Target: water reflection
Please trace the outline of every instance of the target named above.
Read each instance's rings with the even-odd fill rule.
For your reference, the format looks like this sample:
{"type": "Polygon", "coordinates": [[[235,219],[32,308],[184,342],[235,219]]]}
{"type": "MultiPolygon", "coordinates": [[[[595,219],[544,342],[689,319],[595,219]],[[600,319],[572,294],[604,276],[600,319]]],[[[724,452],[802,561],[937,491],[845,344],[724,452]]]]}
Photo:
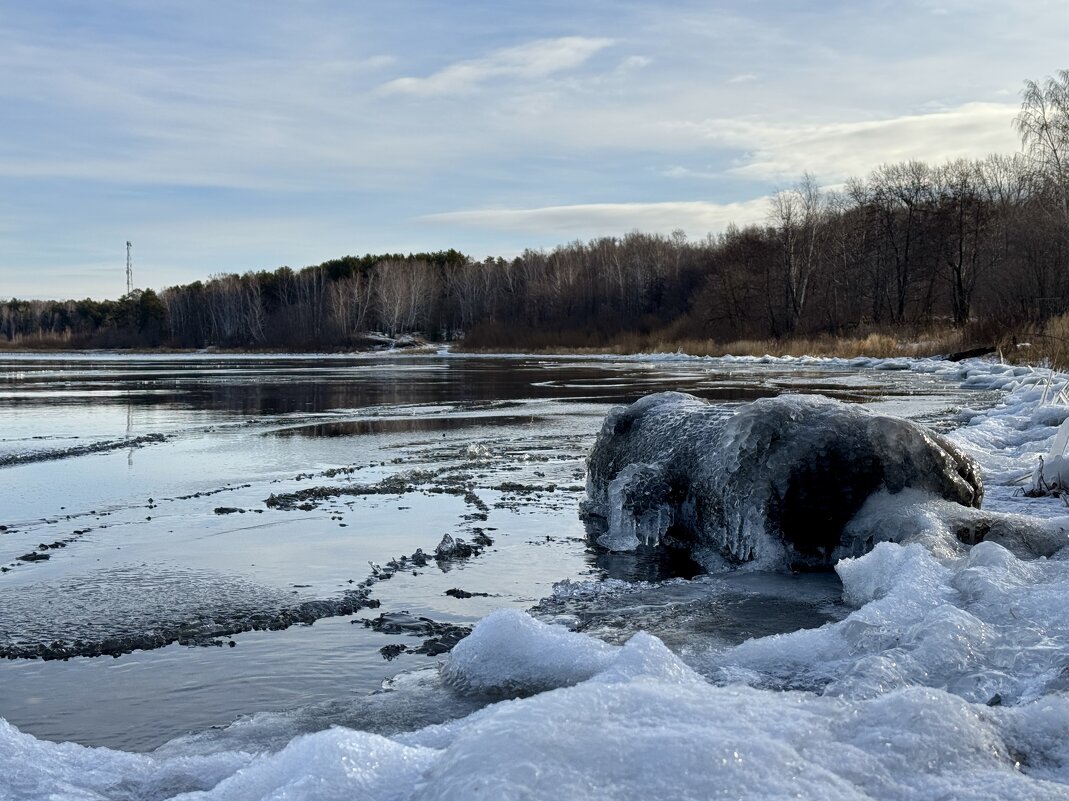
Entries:
{"type": "MultiPolygon", "coordinates": [[[[209,363],[194,360],[104,361],[90,365],[85,362],[6,362],[0,356],[0,408],[39,404],[47,399],[50,405],[83,406],[104,403],[111,397],[121,397],[125,404],[255,416],[411,404],[446,404],[517,399],[546,399],[625,403],[650,392],[680,389],[714,401],[744,402],[789,391],[818,391],[848,400],[865,400],[876,396],[872,388],[852,386],[848,379],[856,370],[802,371],[755,366],[744,368],[698,363],[681,368],[608,361],[570,363],[566,360],[446,357],[359,359],[225,360],[209,363]]],[[[879,396],[894,390],[885,385],[879,389],[879,396]]]]}
{"type": "Polygon", "coordinates": [[[271,432],[272,436],[291,437],[335,437],[364,436],[389,433],[405,433],[449,431],[478,427],[497,427],[539,424],[545,422],[545,418],[531,415],[484,415],[480,416],[432,416],[416,418],[406,417],[318,423],[289,427],[271,432]]]}

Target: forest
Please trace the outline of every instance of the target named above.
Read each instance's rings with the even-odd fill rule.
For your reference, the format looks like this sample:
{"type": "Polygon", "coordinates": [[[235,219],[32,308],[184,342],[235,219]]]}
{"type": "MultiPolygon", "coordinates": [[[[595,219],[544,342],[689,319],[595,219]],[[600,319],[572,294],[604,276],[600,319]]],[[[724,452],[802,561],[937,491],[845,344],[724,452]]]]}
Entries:
{"type": "Polygon", "coordinates": [[[918,341],[953,334],[958,340],[1013,345],[1020,337],[1061,337],[1051,325],[1069,312],[1069,69],[1039,82],[1026,81],[1016,125],[1022,144],[1021,153],[933,164],[916,161],[887,164],[835,187],[825,187],[810,173],[770,198],[766,221],[690,240],[681,230],[668,235],[637,232],[563,244],[550,250],[527,250],[515,258],[475,260],[453,249],[430,253],[347,256],[312,266],[227,274],[161,290],[136,290],[118,300],[0,301],[0,345],[11,347],[203,348],[336,350],[369,347],[375,334],[393,338],[408,334],[476,349],[563,348],[704,349],[709,353],[744,340],[765,343],[816,337],[918,341]]]}

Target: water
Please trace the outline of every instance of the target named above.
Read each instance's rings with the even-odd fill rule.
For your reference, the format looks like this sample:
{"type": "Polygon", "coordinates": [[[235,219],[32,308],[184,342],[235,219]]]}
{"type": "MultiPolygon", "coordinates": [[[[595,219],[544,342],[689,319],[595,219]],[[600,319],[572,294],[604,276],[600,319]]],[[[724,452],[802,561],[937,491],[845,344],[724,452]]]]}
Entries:
{"type": "MultiPolygon", "coordinates": [[[[611,604],[549,596],[556,581],[657,580],[694,575],[693,564],[667,564],[652,553],[612,554],[590,547],[577,511],[583,494],[585,455],[608,408],[658,390],[682,390],[727,405],[786,392],[817,392],[910,416],[944,430],[957,426],[956,410],[990,404],[995,396],[923,372],[874,370],[859,365],[435,355],[232,357],[226,356],[0,355],[0,535],[0,652],[12,658],[0,661],[0,716],[38,738],[144,751],[176,737],[267,710],[301,710],[305,731],[367,715],[363,699],[391,676],[436,665],[441,657],[414,652],[427,637],[366,627],[363,622],[403,612],[446,626],[471,626],[495,608],[530,609],[616,643],[645,628],[681,654],[696,640],[729,644],[842,619],[841,586],[835,576],[708,579],[670,583],[667,591],[630,591],[611,604]],[[430,555],[445,534],[471,543],[481,535],[493,542],[474,557],[392,567],[389,562],[421,550],[430,555]],[[287,507],[265,503],[270,497],[295,499],[287,507]],[[27,659],[29,652],[69,659],[27,659]]],[[[411,724],[466,714],[471,704],[454,698],[449,709],[422,709],[411,724]]]]}

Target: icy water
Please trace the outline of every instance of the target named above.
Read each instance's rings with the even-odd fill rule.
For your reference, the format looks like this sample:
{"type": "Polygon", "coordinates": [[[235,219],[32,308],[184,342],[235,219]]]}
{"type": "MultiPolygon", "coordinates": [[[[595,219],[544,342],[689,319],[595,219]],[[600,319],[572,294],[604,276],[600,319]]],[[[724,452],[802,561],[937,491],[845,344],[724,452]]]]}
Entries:
{"type": "MultiPolygon", "coordinates": [[[[687,559],[666,561],[650,550],[613,554],[591,545],[577,509],[584,495],[585,457],[608,409],[654,391],[685,390],[724,407],[785,392],[820,393],[919,420],[948,435],[982,462],[993,507],[1056,521],[1065,508],[1059,499],[1027,501],[1014,492],[1069,411],[1050,402],[1066,378],[981,363],[627,358],[476,357],[444,354],[243,357],[4,354],[0,367],[0,657],[0,799],[59,798],[335,798],[552,797],[804,797],[808,798],[1063,797],[1069,759],[1069,615],[1061,612],[1069,571],[1062,559],[1022,562],[991,542],[953,559],[915,545],[887,544],[831,574],[700,573],[687,559]],[[118,749],[95,752],[47,740],[118,749]]],[[[931,540],[940,526],[934,512],[922,516],[931,540]]]]}
{"type": "MultiPolygon", "coordinates": [[[[679,389],[728,405],[785,391],[818,392],[902,411],[936,422],[977,394],[917,373],[851,369],[691,363],[412,355],[362,358],[8,357],[0,362],[0,479],[0,526],[0,649],[0,716],[38,737],[133,749],[152,748],[176,735],[232,721],[241,714],[346,698],[375,689],[390,675],[435,661],[435,656],[403,653],[388,662],[379,649],[392,644],[416,650],[428,636],[420,628],[372,630],[361,622],[401,611],[442,624],[469,626],[495,607],[530,608],[563,579],[652,578],[689,569],[589,548],[576,510],[584,487],[584,458],[606,409],[656,390],[679,389]],[[347,615],[345,603],[378,566],[421,549],[430,555],[445,534],[471,542],[480,531],[494,542],[478,556],[413,566],[371,586],[366,600],[379,605],[347,615]],[[376,485],[384,479],[415,474],[415,481],[364,495],[335,495],[274,509],[265,500],[306,489],[376,485]],[[323,601],[325,617],[281,630],[290,610],[323,601]],[[444,593],[452,589],[481,594],[461,599],[444,593]],[[240,632],[252,623],[268,631],[240,632]],[[26,659],[39,654],[69,660],[26,659]]],[[[701,623],[730,639],[821,623],[838,593],[834,578],[811,605],[782,604],[771,614],[701,623]]]]}

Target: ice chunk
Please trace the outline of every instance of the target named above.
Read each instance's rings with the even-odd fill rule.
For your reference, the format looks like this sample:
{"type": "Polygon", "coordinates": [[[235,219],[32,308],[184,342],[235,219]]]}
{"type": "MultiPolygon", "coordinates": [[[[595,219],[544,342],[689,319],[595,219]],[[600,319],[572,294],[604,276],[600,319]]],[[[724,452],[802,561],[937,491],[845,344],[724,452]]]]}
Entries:
{"type": "Polygon", "coordinates": [[[884,491],[873,494],[844,529],[845,539],[853,544],[857,556],[880,542],[919,543],[937,556],[947,558],[961,556],[969,546],[981,541],[998,543],[1022,558],[1052,556],[1069,544],[1069,518],[1063,516],[1044,519],[994,510],[982,510],[960,505],[919,490],[906,490],[893,495],[884,491]]]}
{"type": "Polygon", "coordinates": [[[845,559],[836,564],[836,570],[843,582],[843,597],[847,603],[859,608],[897,593],[929,603],[936,602],[948,592],[945,588],[950,571],[933,558],[929,551],[918,545],[895,547],[886,543],[881,543],[862,559],[845,559]]]}
{"type": "Polygon", "coordinates": [[[587,679],[606,667],[612,661],[617,648],[557,626],[544,624],[519,611],[503,609],[494,612],[480,622],[469,636],[455,646],[443,671],[443,678],[448,684],[465,693],[500,696],[525,695],[551,688],[574,684],[587,679]]]}
{"type": "Polygon", "coordinates": [[[588,460],[588,510],[606,519],[608,532],[599,542],[615,550],[666,540],[687,545],[697,556],[707,551],[734,564],[753,561],[764,566],[831,567],[840,557],[861,554],[874,543],[844,535],[844,527],[873,493],[918,488],[959,505],[979,506],[983,491],[976,464],[943,437],[914,423],[817,396],[787,396],[758,400],[731,414],[689,395],[671,392],[647,396],[628,407],[617,407],[608,414],[588,460]]]}
{"type": "Polygon", "coordinates": [[[431,750],[406,746],[381,736],[337,728],[296,738],[276,755],[257,761],[221,782],[209,792],[197,798],[207,801],[260,801],[264,799],[299,799],[303,801],[333,801],[337,799],[375,799],[379,801],[403,801],[412,797],[412,787],[419,784],[425,771],[432,766],[437,755],[431,750]]]}

